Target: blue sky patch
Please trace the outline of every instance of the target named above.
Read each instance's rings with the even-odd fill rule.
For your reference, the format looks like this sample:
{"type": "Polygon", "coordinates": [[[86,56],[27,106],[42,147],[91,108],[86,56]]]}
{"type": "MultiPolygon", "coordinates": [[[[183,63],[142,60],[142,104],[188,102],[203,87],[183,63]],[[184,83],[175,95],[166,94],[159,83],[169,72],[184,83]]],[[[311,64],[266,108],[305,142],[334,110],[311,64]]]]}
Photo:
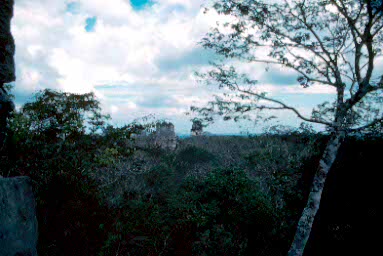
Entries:
{"type": "Polygon", "coordinates": [[[218,56],[212,51],[201,48],[196,48],[189,51],[179,55],[174,58],[159,58],[156,64],[163,72],[174,71],[178,70],[182,67],[206,65],[218,56]]]}
{"type": "Polygon", "coordinates": [[[71,2],[67,4],[67,7],[66,12],[68,12],[74,14],[78,14],[79,12],[80,7],[80,3],[76,2],[71,2]]]}
{"type": "Polygon", "coordinates": [[[97,17],[93,16],[95,17],[91,17],[86,19],[86,23],[85,30],[88,32],[93,32],[95,28],[97,21],[97,17]]]}
{"type": "Polygon", "coordinates": [[[169,6],[167,10],[170,12],[185,12],[186,10],[185,6],[180,4],[176,4],[169,6]]]}
{"type": "Polygon", "coordinates": [[[145,8],[145,7],[149,5],[149,6],[153,4],[153,0],[130,0],[132,6],[134,10],[141,10],[145,8]]]}

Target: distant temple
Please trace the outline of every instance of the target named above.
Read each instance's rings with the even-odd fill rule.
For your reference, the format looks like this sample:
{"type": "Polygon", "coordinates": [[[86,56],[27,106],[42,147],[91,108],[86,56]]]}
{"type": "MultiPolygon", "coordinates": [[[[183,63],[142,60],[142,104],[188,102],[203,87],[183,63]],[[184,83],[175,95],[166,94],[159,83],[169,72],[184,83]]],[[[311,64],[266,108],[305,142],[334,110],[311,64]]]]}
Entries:
{"type": "Polygon", "coordinates": [[[158,146],[161,148],[166,149],[173,150],[176,148],[177,144],[177,140],[175,132],[174,125],[171,123],[166,122],[156,123],[156,129],[153,135],[154,137],[154,145],[158,146]]]}
{"type": "MultiPolygon", "coordinates": [[[[142,148],[149,147],[156,147],[172,151],[176,149],[177,145],[177,137],[175,133],[175,126],[171,122],[167,122],[163,121],[164,122],[157,122],[154,131],[142,131],[132,136],[135,140],[135,145],[142,148]]],[[[202,122],[198,120],[194,120],[192,125],[191,132],[191,136],[209,136],[210,133],[203,131],[203,127],[202,122]]]]}

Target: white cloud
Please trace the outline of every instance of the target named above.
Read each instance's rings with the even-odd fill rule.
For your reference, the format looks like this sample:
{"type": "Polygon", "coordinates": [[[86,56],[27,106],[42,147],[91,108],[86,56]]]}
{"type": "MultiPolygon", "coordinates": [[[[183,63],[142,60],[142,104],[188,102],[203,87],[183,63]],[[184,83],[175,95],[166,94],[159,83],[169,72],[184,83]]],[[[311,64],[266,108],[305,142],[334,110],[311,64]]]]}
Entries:
{"type": "Polygon", "coordinates": [[[336,89],[333,87],[317,84],[313,84],[315,85],[312,85],[308,88],[303,88],[300,86],[299,85],[295,86],[288,86],[284,87],[283,91],[287,93],[300,94],[328,94],[332,95],[336,94],[336,89]]]}
{"type": "MultiPolygon", "coordinates": [[[[200,0],[160,0],[151,7],[138,12],[134,11],[128,0],[33,0],[17,0],[15,6],[15,13],[12,22],[12,31],[17,44],[16,57],[17,76],[15,93],[20,99],[38,89],[49,88],[79,93],[93,91],[100,98],[105,111],[110,112],[113,118],[120,120],[128,120],[152,113],[169,118],[173,117],[183,128],[188,118],[183,115],[191,104],[203,104],[211,98],[211,92],[203,89],[195,83],[192,72],[197,69],[206,69],[206,61],[191,61],[192,58],[203,58],[204,52],[196,45],[208,31],[210,27],[215,25],[217,20],[223,21],[228,19],[212,11],[205,15],[200,7],[206,1],[200,0]],[[93,33],[85,32],[85,20],[90,17],[97,17],[97,23],[93,33]],[[149,107],[148,99],[155,99],[166,104],[160,108],[149,107]],[[76,12],[69,12],[66,5],[71,2],[79,2],[76,12]],[[173,64],[172,68],[166,68],[173,64]],[[104,89],[99,88],[103,85],[104,89]]],[[[287,88],[262,80],[272,75],[265,74],[261,65],[242,65],[243,70],[256,74],[260,82],[259,86],[263,90],[275,93],[282,91],[289,93],[306,93],[295,87],[287,88]]],[[[310,93],[330,93],[320,88],[313,88],[310,93]]]]}

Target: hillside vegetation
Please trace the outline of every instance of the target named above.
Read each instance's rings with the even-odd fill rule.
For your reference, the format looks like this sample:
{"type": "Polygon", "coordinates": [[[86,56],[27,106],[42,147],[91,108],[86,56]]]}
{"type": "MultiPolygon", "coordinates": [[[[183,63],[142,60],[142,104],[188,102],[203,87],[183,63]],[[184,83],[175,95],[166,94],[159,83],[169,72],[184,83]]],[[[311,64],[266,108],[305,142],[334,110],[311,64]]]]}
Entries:
{"type": "MultiPolygon", "coordinates": [[[[175,152],[151,146],[135,148],[131,135],[145,126],[133,124],[120,128],[104,125],[96,100],[90,108],[85,107],[89,102],[83,102],[82,109],[93,111],[93,124],[101,127],[101,132],[86,133],[77,125],[86,119],[78,108],[68,117],[57,115],[57,102],[47,107],[43,100],[55,96],[55,100],[66,99],[64,95],[44,93],[40,99],[40,107],[33,103],[14,115],[9,128],[8,155],[4,157],[0,169],[0,175],[7,177],[26,175],[32,177],[37,203],[37,212],[39,227],[39,255],[220,255],[285,255],[289,247],[322,150],[328,138],[322,135],[305,132],[282,135],[266,134],[254,137],[224,136],[180,138],[175,152]],[[49,119],[51,124],[38,130],[36,124],[45,124],[48,117],[56,117],[49,119]]],[[[383,144],[382,139],[359,140],[355,138],[348,140],[339,157],[335,168],[337,173],[347,173],[348,182],[357,188],[354,199],[365,203],[366,212],[357,210],[359,218],[377,219],[379,215],[373,195],[369,201],[360,196],[373,190],[362,190],[363,185],[373,188],[374,184],[355,184],[352,168],[372,166],[373,156],[383,144]]],[[[326,223],[324,217],[316,234],[326,234],[327,244],[335,245],[344,252],[344,240],[349,244],[355,239],[359,223],[344,209],[345,216],[332,223],[326,223]],[[323,227],[331,227],[323,232],[323,227]]],[[[330,255],[318,240],[313,240],[307,250],[313,250],[309,255],[330,255]]],[[[325,192],[333,197],[340,194],[335,190],[345,185],[338,176],[325,192]]],[[[350,199],[345,196],[336,199],[346,207],[350,199]]],[[[336,211],[331,205],[323,208],[336,211]]],[[[366,176],[372,173],[366,170],[366,176]]]]}

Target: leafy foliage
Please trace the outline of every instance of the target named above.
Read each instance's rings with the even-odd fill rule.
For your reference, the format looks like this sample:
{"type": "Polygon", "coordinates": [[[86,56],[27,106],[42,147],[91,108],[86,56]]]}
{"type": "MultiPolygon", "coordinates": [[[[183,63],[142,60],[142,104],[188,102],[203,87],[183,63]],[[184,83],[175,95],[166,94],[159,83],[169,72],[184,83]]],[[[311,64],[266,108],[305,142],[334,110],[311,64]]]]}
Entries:
{"type": "Polygon", "coordinates": [[[192,164],[200,162],[206,162],[214,160],[214,155],[213,155],[205,149],[199,148],[195,146],[189,146],[179,152],[177,156],[177,160],[181,162],[185,162],[189,164],[192,164]]]}
{"type": "Polygon", "coordinates": [[[363,130],[382,123],[382,111],[379,107],[383,89],[383,75],[373,73],[378,57],[382,55],[381,44],[383,33],[382,4],[378,1],[345,1],[341,0],[315,1],[253,1],[224,0],[214,2],[206,8],[206,12],[212,10],[230,18],[230,22],[218,23],[199,43],[205,48],[212,50],[223,58],[212,64],[212,69],[204,73],[196,73],[202,83],[217,85],[221,89],[226,89],[205,107],[191,107],[192,111],[198,113],[205,122],[212,122],[215,115],[222,116],[224,120],[237,120],[246,119],[256,121],[266,120],[276,110],[288,110],[293,112],[304,121],[323,124],[332,129],[342,128],[349,132],[355,130],[363,130]],[[313,110],[311,117],[304,116],[294,107],[274,98],[269,97],[262,89],[257,87],[258,82],[253,73],[245,73],[231,63],[244,62],[250,67],[254,64],[265,64],[267,72],[270,67],[283,67],[295,72],[297,76],[297,84],[308,89],[314,85],[326,86],[336,90],[334,101],[321,104],[313,110]],[[269,110],[268,115],[264,115],[265,110],[269,110]]]}
{"type": "Polygon", "coordinates": [[[129,129],[105,127],[109,116],[102,114],[100,104],[92,93],[81,95],[45,90],[35,94],[34,100],[25,104],[20,110],[13,113],[13,117],[9,121],[9,137],[10,141],[9,158],[1,167],[1,175],[6,176],[28,175],[32,178],[34,191],[36,195],[40,238],[39,249],[47,255],[94,255],[96,248],[91,241],[98,241],[103,239],[103,234],[95,231],[93,226],[104,217],[105,209],[97,201],[95,180],[91,178],[91,174],[94,169],[117,162],[119,155],[131,155],[135,149],[128,142],[132,133],[141,127],[137,124],[128,125],[129,129]],[[83,242],[81,249],[77,247],[77,252],[72,251],[71,247],[65,246],[65,241],[73,243],[83,242]],[[98,132],[106,128],[109,132],[104,136],[98,132]],[[59,212],[63,216],[60,220],[53,216],[59,217],[59,212]],[[69,235],[75,240],[64,239],[69,235]],[[55,251],[57,246],[61,248],[61,252],[55,251]],[[59,244],[55,243],[54,239],[61,240],[59,244]],[[79,227],[71,222],[80,223],[79,227]],[[49,229],[56,226],[57,230],[49,229]],[[73,234],[78,234],[77,240],[73,234]],[[93,234],[100,237],[95,239],[93,234]],[[88,233],[89,228],[94,230],[88,233]],[[86,211],[82,207],[87,207],[86,211]],[[113,130],[113,134],[109,131],[113,130]]]}
{"type": "Polygon", "coordinates": [[[290,110],[304,121],[324,125],[332,135],[323,153],[308,201],[297,226],[297,231],[288,255],[302,255],[309,237],[319,206],[327,175],[336,158],[340,146],[347,134],[369,130],[378,131],[383,121],[383,110],[380,105],[383,92],[383,74],[374,74],[378,58],[382,56],[381,45],[383,37],[383,6],[381,1],[314,0],[310,1],[301,0],[289,1],[216,0],[212,2],[211,8],[219,14],[227,17],[230,21],[222,24],[217,23],[201,42],[202,47],[212,50],[221,57],[218,63],[213,63],[210,71],[196,74],[202,83],[216,85],[224,91],[203,107],[191,107],[192,111],[198,113],[205,122],[212,122],[215,116],[222,116],[224,120],[268,120],[262,115],[265,109],[270,116],[274,110],[290,110]],[[266,72],[270,65],[285,68],[296,73],[298,83],[305,89],[316,85],[333,89],[335,97],[332,102],[325,102],[313,110],[311,117],[305,116],[295,107],[275,98],[269,96],[258,87],[253,72],[242,72],[252,70],[251,64],[267,64],[266,72]],[[247,68],[233,67],[239,63],[247,63],[247,68]]]}
{"type": "Polygon", "coordinates": [[[109,255],[115,253],[118,248],[120,253],[127,252],[135,252],[135,255],[148,255],[161,253],[170,255],[180,250],[193,250],[193,255],[236,255],[246,253],[247,241],[246,225],[257,223],[259,232],[266,232],[262,235],[271,236],[267,231],[272,225],[275,213],[270,198],[266,198],[257,188],[256,182],[249,177],[245,172],[239,169],[214,169],[205,177],[188,176],[179,186],[174,186],[174,175],[163,166],[145,174],[145,179],[149,187],[155,187],[168,190],[166,194],[159,194],[151,192],[145,196],[126,195],[126,200],[122,209],[118,210],[119,214],[118,221],[114,226],[116,233],[111,233],[109,240],[105,243],[103,251],[109,255]],[[180,241],[186,248],[180,248],[180,241]],[[124,239],[128,239],[128,243],[123,243],[124,239]],[[265,231],[260,231],[262,226],[265,231]],[[154,179],[158,182],[153,184],[154,179]]]}
{"type": "Polygon", "coordinates": [[[44,90],[35,94],[35,100],[24,105],[20,111],[16,111],[13,115],[14,117],[9,122],[9,126],[14,148],[13,156],[15,163],[14,171],[26,175],[31,174],[34,180],[41,185],[43,180],[46,182],[53,176],[70,168],[77,171],[86,169],[91,165],[92,153],[92,148],[96,142],[93,135],[97,130],[103,126],[109,117],[101,114],[99,103],[94,97],[93,93],[81,95],[57,92],[50,90],[44,90]],[[91,134],[85,134],[87,121],[91,134]],[[35,173],[37,166],[39,174],[35,173]]]}
{"type": "MultiPolygon", "coordinates": [[[[92,109],[84,107],[72,116],[61,115],[46,95],[45,100],[47,107],[37,99],[42,108],[37,108],[32,102],[15,115],[10,124],[13,135],[15,156],[8,165],[9,169],[1,169],[3,176],[28,175],[33,179],[36,195],[40,237],[38,250],[40,255],[173,255],[181,254],[198,255],[248,255],[252,254],[267,255],[278,250],[280,256],[285,253],[294,223],[294,217],[302,206],[305,190],[302,184],[302,171],[306,169],[306,162],[315,162],[319,154],[318,141],[313,135],[310,127],[305,125],[285,136],[271,134],[257,137],[207,137],[185,139],[174,153],[164,151],[160,153],[133,149],[132,135],[148,127],[134,123],[119,128],[105,125],[106,117],[101,119],[88,134],[82,122],[90,121],[85,113],[92,111],[102,118],[100,109],[94,104],[92,109]],[[96,133],[97,129],[101,128],[102,133],[96,133]],[[188,175],[179,175],[186,171],[188,175]]],[[[62,109],[67,107],[63,102],[68,102],[69,106],[75,105],[63,98],[62,109]]]]}

